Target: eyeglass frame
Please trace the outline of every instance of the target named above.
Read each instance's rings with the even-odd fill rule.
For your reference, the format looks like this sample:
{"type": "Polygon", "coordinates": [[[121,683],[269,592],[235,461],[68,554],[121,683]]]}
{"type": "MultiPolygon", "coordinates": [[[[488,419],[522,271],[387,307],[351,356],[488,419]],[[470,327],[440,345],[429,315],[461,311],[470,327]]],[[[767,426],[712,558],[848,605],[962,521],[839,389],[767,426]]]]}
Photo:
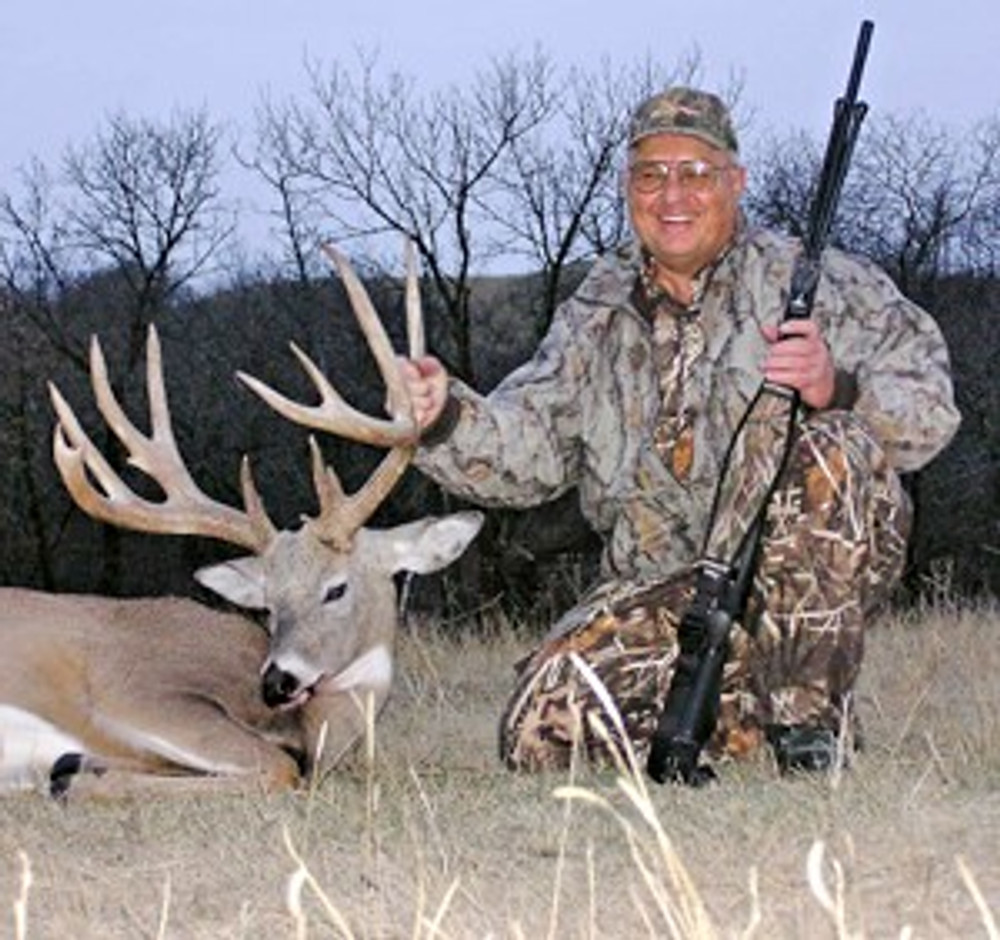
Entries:
{"type": "Polygon", "coordinates": [[[664,190],[672,177],[684,193],[698,195],[708,195],[715,189],[721,176],[737,167],[735,163],[718,164],[699,158],[672,161],[658,160],[641,160],[630,162],[626,168],[626,177],[628,185],[641,195],[656,195],[664,190]],[[635,171],[640,169],[655,169],[655,185],[648,187],[637,185],[635,171]],[[698,172],[686,178],[680,168],[698,168],[698,172]]]}

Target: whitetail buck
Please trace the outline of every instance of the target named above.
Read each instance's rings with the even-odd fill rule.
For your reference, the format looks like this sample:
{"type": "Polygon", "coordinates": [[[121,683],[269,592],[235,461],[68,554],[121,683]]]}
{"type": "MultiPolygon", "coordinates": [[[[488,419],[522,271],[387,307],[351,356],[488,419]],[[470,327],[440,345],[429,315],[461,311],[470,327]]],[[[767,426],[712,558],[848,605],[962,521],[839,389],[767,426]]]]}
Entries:
{"type": "MultiPolygon", "coordinates": [[[[391,346],[363,287],[341,256],[329,249],[388,389],[387,420],[366,416],[349,407],[305,354],[292,347],[321,396],[316,407],[292,402],[245,374],[240,378],[276,410],[296,423],[390,449],[362,489],[347,496],[312,438],[309,445],[320,511],[296,530],[278,531],[267,517],[244,458],[241,471],[244,508],[238,509],[207,497],[192,480],[175,443],[166,399],[157,334],[151,329],[146,349],[151,431],[147,437],[130,422],[111,391],[100,345],[92,341],[90,374],[101,415],[127,449],[130,463],[155,481],[163,491],[163,501],[149,502],[131,490],[98,451],[55,386],[50,389],[57,417],[53,456],[65,484],[80,508],[105,523],[153,533],[196,534],[234,543],[253,554],[198,571],[196,579],[234,604],[267,612],[267,632],[252,620],[179,598],[129,600],[6,589],[0,592],[0,791],[47,781],[52,792],[112,793],[195,786],[289,787],[331,768],[363,733],[368,715],[378,712],[390,691],[397,615],[394,573],[435,571],[457,558],[480,529],[481,515],[469,512],[377,530],[363,526],[400,477],[412,456],[417,431],[391,346]]],[[[412,355],[422,351],[422,325],[412,253],[408,253],[406,315],[412,355]]]]}

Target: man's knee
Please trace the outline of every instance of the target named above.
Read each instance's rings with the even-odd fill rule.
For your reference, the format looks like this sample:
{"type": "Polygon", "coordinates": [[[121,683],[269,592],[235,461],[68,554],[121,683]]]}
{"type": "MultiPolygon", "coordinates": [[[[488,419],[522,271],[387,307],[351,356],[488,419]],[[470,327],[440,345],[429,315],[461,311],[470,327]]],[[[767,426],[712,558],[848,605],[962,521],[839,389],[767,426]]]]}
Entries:
{"type": "Polygon", "coordinates": [[[804,572],[812,571],[824,580],[843,581],[845,591],[859,598],[866,611],[884,603],[902,573],[912,516],[911,504],[877,437],[863,419],[847,411],[816,412],[807,419],[793,452],[790,467],[770,514],[770,538],[785,542],[783,563],[804,572]]]}

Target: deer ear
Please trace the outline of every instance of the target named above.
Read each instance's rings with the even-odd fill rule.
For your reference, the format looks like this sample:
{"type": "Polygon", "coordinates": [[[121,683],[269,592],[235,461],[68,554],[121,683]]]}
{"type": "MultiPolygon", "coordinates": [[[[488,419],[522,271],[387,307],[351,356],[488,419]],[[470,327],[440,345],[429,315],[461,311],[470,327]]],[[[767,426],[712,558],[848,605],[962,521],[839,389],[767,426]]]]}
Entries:
{"type": "Polygon", "coordinates": [[[196,570],[194,577],[199,583],[231,603],[247,609],[264,609],[265,603],[263,569],[260,559],[256,556],[246,556],[196,570]]]}
{"type": "Polygon", "coordinates": [[[428,518],[399,526],[386,532],[393,550],[393,570],[425,574],[444,568],[462,554],[480,530],[484,517],[482,513],[472,511],[459,513],[439,518],[428,518]]]}

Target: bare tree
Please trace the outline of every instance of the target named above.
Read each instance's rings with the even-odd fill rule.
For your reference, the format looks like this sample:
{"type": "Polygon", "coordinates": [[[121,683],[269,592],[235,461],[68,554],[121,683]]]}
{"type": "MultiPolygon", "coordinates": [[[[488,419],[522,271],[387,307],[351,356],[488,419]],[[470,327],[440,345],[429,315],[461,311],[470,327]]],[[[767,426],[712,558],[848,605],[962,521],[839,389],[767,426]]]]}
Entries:
{"type": "Polygon", "coordinates": [[[475,379],[469,338],[470,280],[474,265],[487,264],[489,241],[477,238],[485,217],[481,208],[488,200],[496,165],[516,142],[544,121],[553,108],[548,61],[540,54],[526,60],[508,56],[476,75],[468,86],[421,95],[409,79],[396,72],[381,78],[373,58],[363,58],[357,80],[342,66],[310,66],[311,93],[309,104],[263,102],[258,114],[258,152],[250,162],[277,191],[292,242],[325,228],[334,238],[370,244],[371,237],[397,232],[413,240],[432,288],[445,312],[450,332],[448,350],[441,350],[457,373],[475,379]]]}
{"type": "Polygon", "coordinates": [[[987,203],[995,205],[1000,195],[1000,138],[995,123],[981,125],[969,133],[958,134],[920,113],[905,117],[889,116],[873,121],[858,155],[858,171],[850,205],[857,248],[883,262],[895,274],[903,290],[915,292],[938,275],[961,269],[973,270],[980,265],[968,251],[983,238],[969,239],[987,203]]]}
{"type": "MultiPolygon", "coordinates": [[[[62,326],[56,312],[57,300],[69,289],[77,275],[65,217],[58,202],[57,185],[47,167],[38,160],[33,160],[19,173],[20,199],[8,192],[0,192],[0,278],[7,294],[9,311],[29,315],[54,346],[71,356],[78,352],[62,335],[62,326]]],[[[81,356],[77,361],[81,367],[86,366],[81,356]]]]}
{"type": "Polygon", "coordinates": [[[67,206],[67,226],[79,249],[101,266],[110,264],[123,279],[133,299],[133,337],[131,363],[135,361],[149,322],[176,292],[202,273],[234,229],[235,219],[222,202],[219,189],[221,129],[203,112],[176,112],[166,124],[116,114],[86,145],[69,148],[64,163],[66,182],[73,192],[67,206]]]}
{"type": "Polygon", "coordinates": [[[1000,109],[992,115],[976,123],[971,132],[968,145],[973,152],[970,163],[981,167],[977,183],[978,193],[962,227],[962,232],[955,247],[955,257],[964,259],[964,267],[986,277],[996,278],[1000,265],[1000,247],[996,235],[1000,228],[1000,109]]]}
{"type": "Polygon", "coordinates": [[[54,587],[53,532],[61,533],[69,511],[56,512],[52,497],[56,484],[48,462],[50,423],[38,369],[47,349],[82,369],[86,367],[81,345],[66,334],[59,312],[61,298],[75,280],[65,225],[55,198],[56,185],[45,165],[34,159],[19,175],[20,199],[8,192],[0,193],[0,282],[3,286],[0,308],[0,446],[3,470],[0,476],[0,531],[4,532],[0,565],[5,577],[46,587],[54,587]]]}
{"type": "MultiPolygon", "coordinates": [[[[18,488],[35,499],[52,498],[58,503],[27,510],[51,521],[65,517],[65,500],[51,481],[46,451],[49,437],[44,379],[71,364],[75,379],[86,369],[88,335],[99,328],[110,347],[126,350],[121,392],[135,392],[132,379],[148,324],[160,316],[186,285],[204,271],[233,228],[234,220],[224,206],[218,189],[220,129],[202,113],[178,113],[165,125],[117,114],[84,145],[69,148],[57,175],[35,162],[22,176],[22,193],[0,195],[0,264],[15,316],[5,317],[5,336],[21,351],[18,396],[23,403],[22,436],[13,452],[22,455],[21,468],[26,480],[18,488]]],[[[106,571],[100,589],[114,591],[121,581],[120,535],[112,529],[104,529],[106,571]]]]}
{"type": "Polygon", "coordinates": [[[277,201],[277,205],[267,213],[275,220],[272,229],[283,246],[285,257],[281,259],[281,267],[290,268],[297,283],[305,289],[313,285],[316,266],[316,246],[321,238],[322,215],[314,211],[314,188],[323,189],[309,179],[304,169],[311,163],[309,136],[303,139],[298,133],[300,110],[296,105],[276,103],[266,93],[257,108],[255,142],[251,153],[245,154],[237,147],[236,157],[242,166],[258,176],[277,201]]]}
{"type": "MultiPolygon", "coordinates": [[[[995,231],[1000,212],[1000,116],[978,122],[970,131],[957,133],[921,114],[904,116],[873,116],[862,130],[834,227],[833,242],[873,258],[892,273],[905,292],[920,296],[939,275],[958,272],[989,273],[996,269],[995,231]]],[[[746,206],[756,220],[798,234],[804,233],[810,202],[821,164],[820,152],[815,142],[801,132],[784,139],[772,138],[765,140],[754,163],[746,206]]]]}
{"type": "Polygon", "coordinates": [[[115,289],[114,306],[131,327],[133,352],[140,347],[147,326],[175,295],[203,271],[232,233],[236,221],[221,199],[219,188],[221,129],[202,112],[176,114],[166,125],[116,114],[88,143],[68,148],[57,173],[35,160],[21,173],[19,194],[0,192],[0,279],[54,346],[85,368],[81,345],[87,337],[72,334],[65,315],[67,301],[81,291],[92,296],[95,282],[115,289]],[[115,279],[95,278],[98,272],[114,272],[115,279]]]}
{"type": "Polygon", "coordinates": [[[758,141],[750,161],[749,184],[744,199],[744,208],[755,223],[787,232],[797,237],[804,237],[808,223],[811,202],[821,164],[821,156],[816,141],[804,131],[797,131],[785,137],[769,135],[758,141]]]}

